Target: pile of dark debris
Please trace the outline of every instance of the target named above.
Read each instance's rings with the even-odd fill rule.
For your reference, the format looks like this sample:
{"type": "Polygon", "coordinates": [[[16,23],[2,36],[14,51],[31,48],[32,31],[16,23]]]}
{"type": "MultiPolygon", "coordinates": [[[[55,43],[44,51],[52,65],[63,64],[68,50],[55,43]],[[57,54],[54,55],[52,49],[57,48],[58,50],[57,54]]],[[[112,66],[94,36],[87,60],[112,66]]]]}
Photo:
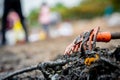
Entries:
{"type": "MultiPolygon", "coordinates": [[[[23,70],[17,70],[8,74],[7,74],[2,78],[0,79],[5,80],[120,80],[120,46],[117,47],[113,50],[111,50],[107,48],[102,48],[96,47],[96,37],[98,33],[99,29],[98,31],[99,28],[94,29],[90,30],[92,31],[86,32],[76,38],[70,46],[66,49],[67,54],[63,55],[58,57],[53,61],[47,62],[42,62],[36,65],[22,69],[23,70]],[[72,54],[69,54],[67,53],[71,53],[72,54]]],[[[104,38],[103,40],[105,40],[104,38]]]]}

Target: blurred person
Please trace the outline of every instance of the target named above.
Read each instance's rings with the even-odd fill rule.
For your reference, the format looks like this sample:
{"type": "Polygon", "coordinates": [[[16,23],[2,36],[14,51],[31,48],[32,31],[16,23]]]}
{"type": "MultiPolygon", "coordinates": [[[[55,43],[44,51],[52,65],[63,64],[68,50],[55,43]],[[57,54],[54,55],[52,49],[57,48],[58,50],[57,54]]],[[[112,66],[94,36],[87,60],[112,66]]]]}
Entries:
{"type": "Polygon", "coordinates": [[[105,17],[109,17],[113,12],[113,7],[110,5],[108,5],[105,9],[104,13],[105,11],[105,17]]]}
{"type": "Polygon", "coordinates": [[[14,11],[10,11],[7,17],[7,27],[5,36],[7,40],[6,41],[7,44],[9,45],[13,45],[17,43],[21,43],[20,44],[25,42],[25,33],[22,26],[19,15],[14,11]]]}
{"type": "Polygon", "coordinates": [[[51,12],[50,17],[50,23],[52,26],[56,26],[59,22],[60,24],[61,18],[61,16],[59,12],[53,11],[55,12],[51,12]]]}
{"type": "Polygon", "coordinates": [[[51,38],[55,38],[59,36],[57,29],[58,29],[59,25],[61,22],[61,16],[59,12],[55,11],[54,11],[50,13],[50,36],[51,38]]]}
{"type": "Polygon", "coordinates": [[[49,33],[49,29],[50,19],[50,9],[48,5],[46,5],[48,4],[44,2],[43,4],[42,2],[42,4],[39,17],[39,22],[42,26],[42,27],[45,32],[47,37],[50,37],[49,33]]]}
{"type": "Polygon", "coordinates": [[[13,10],[19,15],[21,23],[22,23],[23,28],[25,32],[26,43],[27,41],[28,43],[28,34],[27,29],[25,24],[25,20],[23,14],[22,13],[21,4],[20,0],[4,0],[4,10],[2,18],[2,31],[1,29],[2,33],[2,45],[5,45],[6,43],[6,38],[5,37],[7,25],[7,16],[10,11],[13,10]]]}
{"type": "Polygon", "coordinates": [[[71,36],[73,33],[73,27],[69,20],[66,20],[66,21],[62,23],[59,27],[57,31],[58,32],[60,36],[71,36]]]}

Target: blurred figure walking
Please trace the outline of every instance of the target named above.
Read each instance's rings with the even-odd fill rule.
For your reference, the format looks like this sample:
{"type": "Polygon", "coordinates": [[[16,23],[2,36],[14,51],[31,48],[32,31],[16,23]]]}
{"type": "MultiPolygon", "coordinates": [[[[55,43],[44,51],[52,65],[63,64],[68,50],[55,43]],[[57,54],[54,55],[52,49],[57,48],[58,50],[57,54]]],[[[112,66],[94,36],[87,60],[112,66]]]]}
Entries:
{"type": "Polygon", "coordinates": [[[6,44],[6,40],[5,36],[7,25],[7,17],[8,13],[12,10],[14,11],[19,15],[21,23],[22,23],[23,28],[25,32],[26,42],[28,42],[28,34],[27,29],[25,24],[25,20],[23,14],[22,13],[21,4],[20,0],[4,0],[4,12],[2,18],[2,31],[1,29],[2,33],[2,45],[5,45],[6,44]]]}
{"type": "Polygon", "coordinates": [[[42,26],[42,27],[45,32],[48,38],[50,35],[49,36],[49,31],[50,17],[50,10],[48,5],[44,2],[43,4],[42,2],[42,4],[39,17],[39,22],[42,26]]]}

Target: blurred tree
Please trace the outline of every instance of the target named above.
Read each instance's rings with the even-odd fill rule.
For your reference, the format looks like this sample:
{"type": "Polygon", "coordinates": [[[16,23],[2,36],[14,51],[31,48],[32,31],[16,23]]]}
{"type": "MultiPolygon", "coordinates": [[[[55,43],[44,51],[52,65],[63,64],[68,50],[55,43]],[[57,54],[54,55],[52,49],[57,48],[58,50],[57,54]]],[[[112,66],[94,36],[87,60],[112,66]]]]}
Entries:
{"type": "Polygon", "coordinates": [[[69,9],[66,7],[61,3],[57,3],[56,6],[51,8],[51,11],[56,11],[60,13],[63,19],[67,14],[63,14],[65,13],[67,13],[65,12],[69,9]]]}
{"type": "Polygon", "coordinates": [[[110,0],[113,6],[115,11],[119,11],[120,13],[120,0],[110,0]]]}
{"type": "Polygon", "coordinates": [[[37,25],[38,23],[39,10],[38,7],[37,9],[33,9],[30,14],[29,13],[28,19],[30,23],[30,25],[37,25]]]}
{"type": "Polygon", "coordinates": [[[57,3],[55,7],[51,8],[52,11],[59,11],[63,9],[67,9],[66,8],[63,4],[59,2],[60,3],[57,3]]]}
{"type": "Polygon", "coordinates": [[[73,19],[88,18],[92,18],[98,16],[102,16],[104,13],[105,8],[109,5],[111,4],[110,0],[83,0],[79,5],[75,7],[69,8],[64,7],[64,5],[59,3],[54,9],[55,10],[60,12],[62,16],[62,17],[64,20],[68,19],[72,19],[73,21],[73,19]]]}
{"type": "MultiPolygon", "coordinates": [[[[56,11],[60,13],[62,17],[63,20],[67,20],[69,19],[73,20],[75,19],[88,18],[86,19],[92,18],[97,16],[101,16],[104,15],[104,14],[106,7],[111,6],[113,7],[113,11],[120,11],[120,0],[82,0],[78,6],[70,8],[65,7],[65,5],[61,3],[57,3],[56,6],[51,8],[51,11],[56,11]]],[[[33,10],[32,10],[29,16],[30,22],[30,23],[35,24],[36,24],[37,21],[38,23],[37,19],[38,21],[39,9],[35,9],[33,10]]]]}

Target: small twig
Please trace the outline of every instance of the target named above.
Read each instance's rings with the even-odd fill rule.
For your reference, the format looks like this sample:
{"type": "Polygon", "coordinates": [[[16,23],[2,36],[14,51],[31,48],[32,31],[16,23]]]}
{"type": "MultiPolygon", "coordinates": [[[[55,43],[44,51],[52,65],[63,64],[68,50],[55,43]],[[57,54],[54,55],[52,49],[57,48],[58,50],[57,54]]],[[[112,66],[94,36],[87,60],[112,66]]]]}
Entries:
{"type": "Polygon", "coordinates": [[[12,73],[7,75],[7,76],[2,79],[3,80],[7,80],[13,77],[14,76],[27,72],[29,72],[35,70],[41,70],[41,71],[46,78],[47,72],[46,70],[45,72],[46,67],[52,67],[50,68],[57,66],[62,66],[71,61],[72,60],[57,60],[59,61],[55,61],[51,62],[53,61],[49,62],[46,62],[40,63],[37,65],[25,68],[21,70],[18,70],[12,73]]]}
{"type": "Polygon", "coordinates": [[[28,67],[21,70],[18,70],[12,73],[7,75],[7,76],[2,79],[3,80],[7,80],[16,75],[17,75],[21,74],[25,72],[29,72],[35,70],[36,70],[38,69],[37,65],[33,65],[35,66],[28,67]]]}

